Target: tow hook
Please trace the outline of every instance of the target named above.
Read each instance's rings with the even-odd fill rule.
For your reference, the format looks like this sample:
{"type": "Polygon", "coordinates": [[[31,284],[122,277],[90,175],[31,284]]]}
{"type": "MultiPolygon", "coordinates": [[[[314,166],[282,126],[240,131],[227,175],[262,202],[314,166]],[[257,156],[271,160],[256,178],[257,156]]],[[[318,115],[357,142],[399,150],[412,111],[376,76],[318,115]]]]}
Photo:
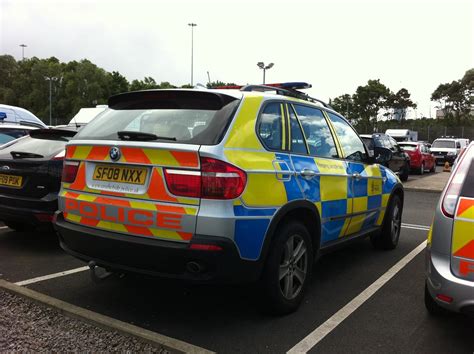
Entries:
{"type": "Polygon", "coordinates": [[[105,269],[101,267],[97,266],[97,264],[93,261],[89,261],[88,265],[90,269],[90,274],[91,278],[95,283],[99,283],[101,282],[112,275],[113,275],[113,273],[108,271],[105,269]]]}

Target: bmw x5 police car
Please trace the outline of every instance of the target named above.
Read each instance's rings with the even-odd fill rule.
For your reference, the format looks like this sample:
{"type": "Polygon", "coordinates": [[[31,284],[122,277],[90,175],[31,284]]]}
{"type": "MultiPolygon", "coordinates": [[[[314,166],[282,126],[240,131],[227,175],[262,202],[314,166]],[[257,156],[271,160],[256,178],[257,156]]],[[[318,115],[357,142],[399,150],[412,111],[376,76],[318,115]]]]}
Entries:
{"type": "Polygon", "coordinates": [[[199,281],[258,281],[266,303],[274,312],[285,313],[295,310],[301,301],[311,275],[313,260],[337,246],[368,234],[376,248],[393,249],[398,244],[404,195],[401,183],[390,170],[378,164],[390,158],[389,149],[377,148],[374,158],[350,124],[327,105],[296,90],[310,85],[301,82],[269,86],[251,86],[204,90],[156,90],[119,94],[108,99],[109,110],[80,131],[67,147],[56,225],[62,248],[76,257],[111,271],[134,272],[199,281]]]}

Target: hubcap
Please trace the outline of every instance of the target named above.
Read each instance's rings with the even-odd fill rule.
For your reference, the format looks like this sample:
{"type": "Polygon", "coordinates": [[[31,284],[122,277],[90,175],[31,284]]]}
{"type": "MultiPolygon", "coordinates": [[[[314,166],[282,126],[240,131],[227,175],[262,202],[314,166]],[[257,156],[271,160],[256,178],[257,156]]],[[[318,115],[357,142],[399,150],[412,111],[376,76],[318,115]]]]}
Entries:
{"type": "Polygon", "coordinates": [[[391,233],[392,241],[396,241],[398,237],[400,230],[401,224],[401,220],[400,209],[398,204],[396,204],[393,209],[392,215],[391,228],[391,233]]]}
{"type": "Polygon", "coordinates": [[[295,298],[300,292],[303,286],[306,277],[308,266],[308,257],[306,245],[304,239],[298,235],[293,235],[286,241],[281,257],[279,272],[279,279],[280,289],[284,297],[290,300],[295,298]]]}

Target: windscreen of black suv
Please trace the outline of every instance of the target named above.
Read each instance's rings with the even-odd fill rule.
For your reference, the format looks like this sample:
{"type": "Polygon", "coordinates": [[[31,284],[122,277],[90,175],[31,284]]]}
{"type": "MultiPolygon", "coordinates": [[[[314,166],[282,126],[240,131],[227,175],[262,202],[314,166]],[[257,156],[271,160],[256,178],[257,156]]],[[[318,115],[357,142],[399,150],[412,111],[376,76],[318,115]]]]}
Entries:
{"type": "Polygon", "coordinates": [[[233,97],[209,92],[177,91],[145,91],[119,95],[109,98],[109,105],[110,109],[104,112],[99,119],[95,119],[86,126],[76,135],[75,140],[119,140],[117,132],[122,131],[129,131],[153,134],[160,138],[159,141],[204,145],[215,145],[221,140],[240,101],[233,97]]]}

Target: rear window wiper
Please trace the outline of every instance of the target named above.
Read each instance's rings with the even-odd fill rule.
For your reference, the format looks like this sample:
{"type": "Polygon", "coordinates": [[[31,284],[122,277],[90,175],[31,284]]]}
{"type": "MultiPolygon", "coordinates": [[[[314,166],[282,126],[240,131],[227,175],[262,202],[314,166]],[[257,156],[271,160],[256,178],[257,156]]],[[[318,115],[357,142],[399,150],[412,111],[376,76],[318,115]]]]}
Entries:
{"type": "Polygon", "coordinates": [[[129,141],[147,141],[162,140],[177,141],[176,137],[168,137],[158,136],[154,134],[134,131],[121,131],[117,132],[119,139],[129,141]]]}
{"type": "Polygon", "coordinates": [[[10,153],[15,159],[28,158],[44,158],[44,156],[39,154],[26,152],[12,151],[10,153]]]}

